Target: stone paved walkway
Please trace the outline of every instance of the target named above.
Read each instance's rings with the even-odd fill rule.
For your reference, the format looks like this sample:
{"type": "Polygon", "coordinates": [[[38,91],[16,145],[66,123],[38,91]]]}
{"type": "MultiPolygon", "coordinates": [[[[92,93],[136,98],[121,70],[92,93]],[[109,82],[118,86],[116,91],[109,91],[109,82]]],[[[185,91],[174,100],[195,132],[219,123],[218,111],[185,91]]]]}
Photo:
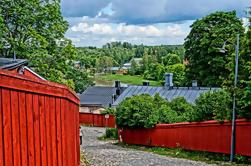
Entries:
{"type": "Polygon", "coordinates": [[[120,147],[109,142],[101,141],[97,140],[98,137],[103,135],[105,132],[105,128],[87,127],[83,127],[83,143],[82,147],[86,156],[87,160],[89,160],[92,166],[208,166],[208,164],[201,162],[192,161],[184,159],[179,159],[168,157],[162,156],[148,152],[146,152],[130,149],[120,147]]]}

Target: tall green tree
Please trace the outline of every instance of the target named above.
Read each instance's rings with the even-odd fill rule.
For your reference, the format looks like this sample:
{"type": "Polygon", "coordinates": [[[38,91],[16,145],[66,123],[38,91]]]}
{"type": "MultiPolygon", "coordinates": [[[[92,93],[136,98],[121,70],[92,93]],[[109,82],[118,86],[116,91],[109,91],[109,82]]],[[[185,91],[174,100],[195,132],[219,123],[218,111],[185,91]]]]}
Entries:
{"type": "Polygon", "coordinates": [[[246,118],[251,119],[251,75],[251,8],[249,8],[248,13],[247,13],[249,17],[249,26],[244,39],[241,53],[240,58],[240,62],[244,64],[240,71],[240,76],[239,78],[242,85],[240,88],[241,89],[240,94],[240,104],[239,112],[240,116],[246,118]]]}
{"type": "Polygon", "coordinates": [[[216,12],[209,15],[201,19],[194,22],[191,26],[191,31],[185,40],[184,46],[186,51],[185,52],[185,57],[190,63],[186,66],[186,75],[188,82],[194,79],[198,80],[198,83],[203,86],[220,86],[225,80],[229,79],[230,73],[233,73],[234,65],[234,44],[236,40],[236,34],[239,33],[242,37],[244,33],[241,20],[236,16],[236,11],[230,12],[216,12]],[[226,47],[228,50],[227,56],[223,54],[219,51],[223,44],[223,43],[228,40],[228,42],[226,47]]]}
{"type": "Polygon", "coordinates": [[[60,42],[64,38],[64,34],[68,28],[68,24],[63,18],[60,11],[60,0],[50,0],[52,1],[44,0],[19,0],[15,1],[11,0],[0,0],[0,11],[3,18],[3,23],[6,28],[3,37],[5,47],[8,47],[8,52],[3,49],[0,50],[1,55],[8,57],[13,56],[14,52],[21,58],[28,58],[29,54],[33,53],[37,49],[46,49],[50,54],[56,52],[55,48],[60,42]]]}
{"type": "MultiPolygon", "coordinates": [[[[6,57],[13,57],[14,53],[19,58],[24,58],[29,60],[32,68],[39,74],[48,80],[66,84],[70,87],[79,89],[83,88],[81,84],[79,87],[78,80],[79,82],[78,75],[82,73],[82,71],[76,70],[76,77],[68,74],[71,69],[76,56],[76,50],[71,41],[65,38],[64,35],[68,27],[68,23],[63,18],[60,8],[60,0],[0,0],[0,55],[6,57]]],[[[90,80],[83,80],[85,82],[90,80]]]]}

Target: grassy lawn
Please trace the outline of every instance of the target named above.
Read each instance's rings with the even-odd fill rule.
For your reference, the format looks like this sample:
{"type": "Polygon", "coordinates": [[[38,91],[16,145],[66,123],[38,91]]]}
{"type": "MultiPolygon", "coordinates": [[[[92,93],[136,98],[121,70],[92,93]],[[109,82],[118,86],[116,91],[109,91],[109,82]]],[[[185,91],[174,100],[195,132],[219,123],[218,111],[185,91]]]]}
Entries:
{"type": "Polygon", "coordinates": [[[178,158],[182,158],[196,161],[200,161],[205,162],[210,164],[214,164],[228,166],[247,166],[251,164],[251,157],[237,156],[236,157],[236,163],[233,164],[229,162],[229,155],[216,153],[203,152],[193,151],[189,151],[177,148],[169,148],[151,147],[139,146],[133,145],[129,145],[125,144],[117,143],[117,145],[127,148],[155,153],[160,155],[173,157],[178,158]]]}
{"type": "Polygon", "coordinates": [[[112,74],[107,74],[105,75],[99,75],[95,77],[95,80],[108,81],[112,81],[119,80],[123,83],[125,84],[138,85],[142,85],[143,81],[149,81],[151,86],[160,86],[160,83],[156,81],[151,81],[143,79],[141,76],[132,76],[128,75],[112,74]]]}

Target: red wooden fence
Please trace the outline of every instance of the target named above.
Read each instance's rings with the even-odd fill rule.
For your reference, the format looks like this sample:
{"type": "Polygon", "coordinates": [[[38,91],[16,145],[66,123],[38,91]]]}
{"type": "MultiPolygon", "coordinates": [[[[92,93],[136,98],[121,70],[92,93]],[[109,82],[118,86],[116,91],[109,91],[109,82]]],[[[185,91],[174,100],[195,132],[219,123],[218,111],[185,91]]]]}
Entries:
{"type": "MultiPolygon", "coordinates": [[[[231,133],[231,123],[227,122],[223,124],[219,124],[218,122],[214,121],[206,121],[208,122],[195,123],[197,122],[189,123],[163,124],[158,124],[155,128],[149,129],[120,129],[119,134],[122,140],[119,140],[128,144],[133,144],[151,146],[167,147],[169,148],[180,147],[184,149],[191,150],[203,151],[223,153],[230,153],[231,133]]],[[[236,142],[236,153],[242,155],[251,156],[251,123],[244,120],[237,120],[236,135],[237,135],[236,142]]]]}
{"type": "Polygon", "coordinates": [[[105,115],[100,114],[86,113],[79,113],[79,123],[81,124],[88,125],[96,127],[106,127],[115,128],[116,124],[115,123],[115,117],[113,115],[109,115],[109,117],[105,118],[105,115]]]}
{"type": "Polygon", "coordinates": [[[29,166],[75,166],[79,165],[80,156],[79,151],[79,100],[74,93],[69,90],[66,86],[46,81],[32,79],[28,77],[11,73],[7,71],[0,70],[0,166],[14,166],[18,165],[29,166]]]}

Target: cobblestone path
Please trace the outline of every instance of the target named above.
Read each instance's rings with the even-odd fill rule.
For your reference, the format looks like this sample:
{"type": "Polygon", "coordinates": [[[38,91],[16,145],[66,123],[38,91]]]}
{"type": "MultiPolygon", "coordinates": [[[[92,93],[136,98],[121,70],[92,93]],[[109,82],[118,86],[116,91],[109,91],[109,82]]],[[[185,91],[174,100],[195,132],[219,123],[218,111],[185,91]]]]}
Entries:
{"type": "Polygon", "coordinates": [[[147,152],[124,148],[116,145],[114,145],[110,142],[101,141],[97,139],[97,138],[105,133],[105,128],[87,127],[83,127],[83,142],[82,149],[83,149],[87,159],[91,164],[93,166],[183,166],[208,166],[208,164],[201,162],[192,161],[184,159],[180,159],[169,157],[167,157],[147,152]]]}

